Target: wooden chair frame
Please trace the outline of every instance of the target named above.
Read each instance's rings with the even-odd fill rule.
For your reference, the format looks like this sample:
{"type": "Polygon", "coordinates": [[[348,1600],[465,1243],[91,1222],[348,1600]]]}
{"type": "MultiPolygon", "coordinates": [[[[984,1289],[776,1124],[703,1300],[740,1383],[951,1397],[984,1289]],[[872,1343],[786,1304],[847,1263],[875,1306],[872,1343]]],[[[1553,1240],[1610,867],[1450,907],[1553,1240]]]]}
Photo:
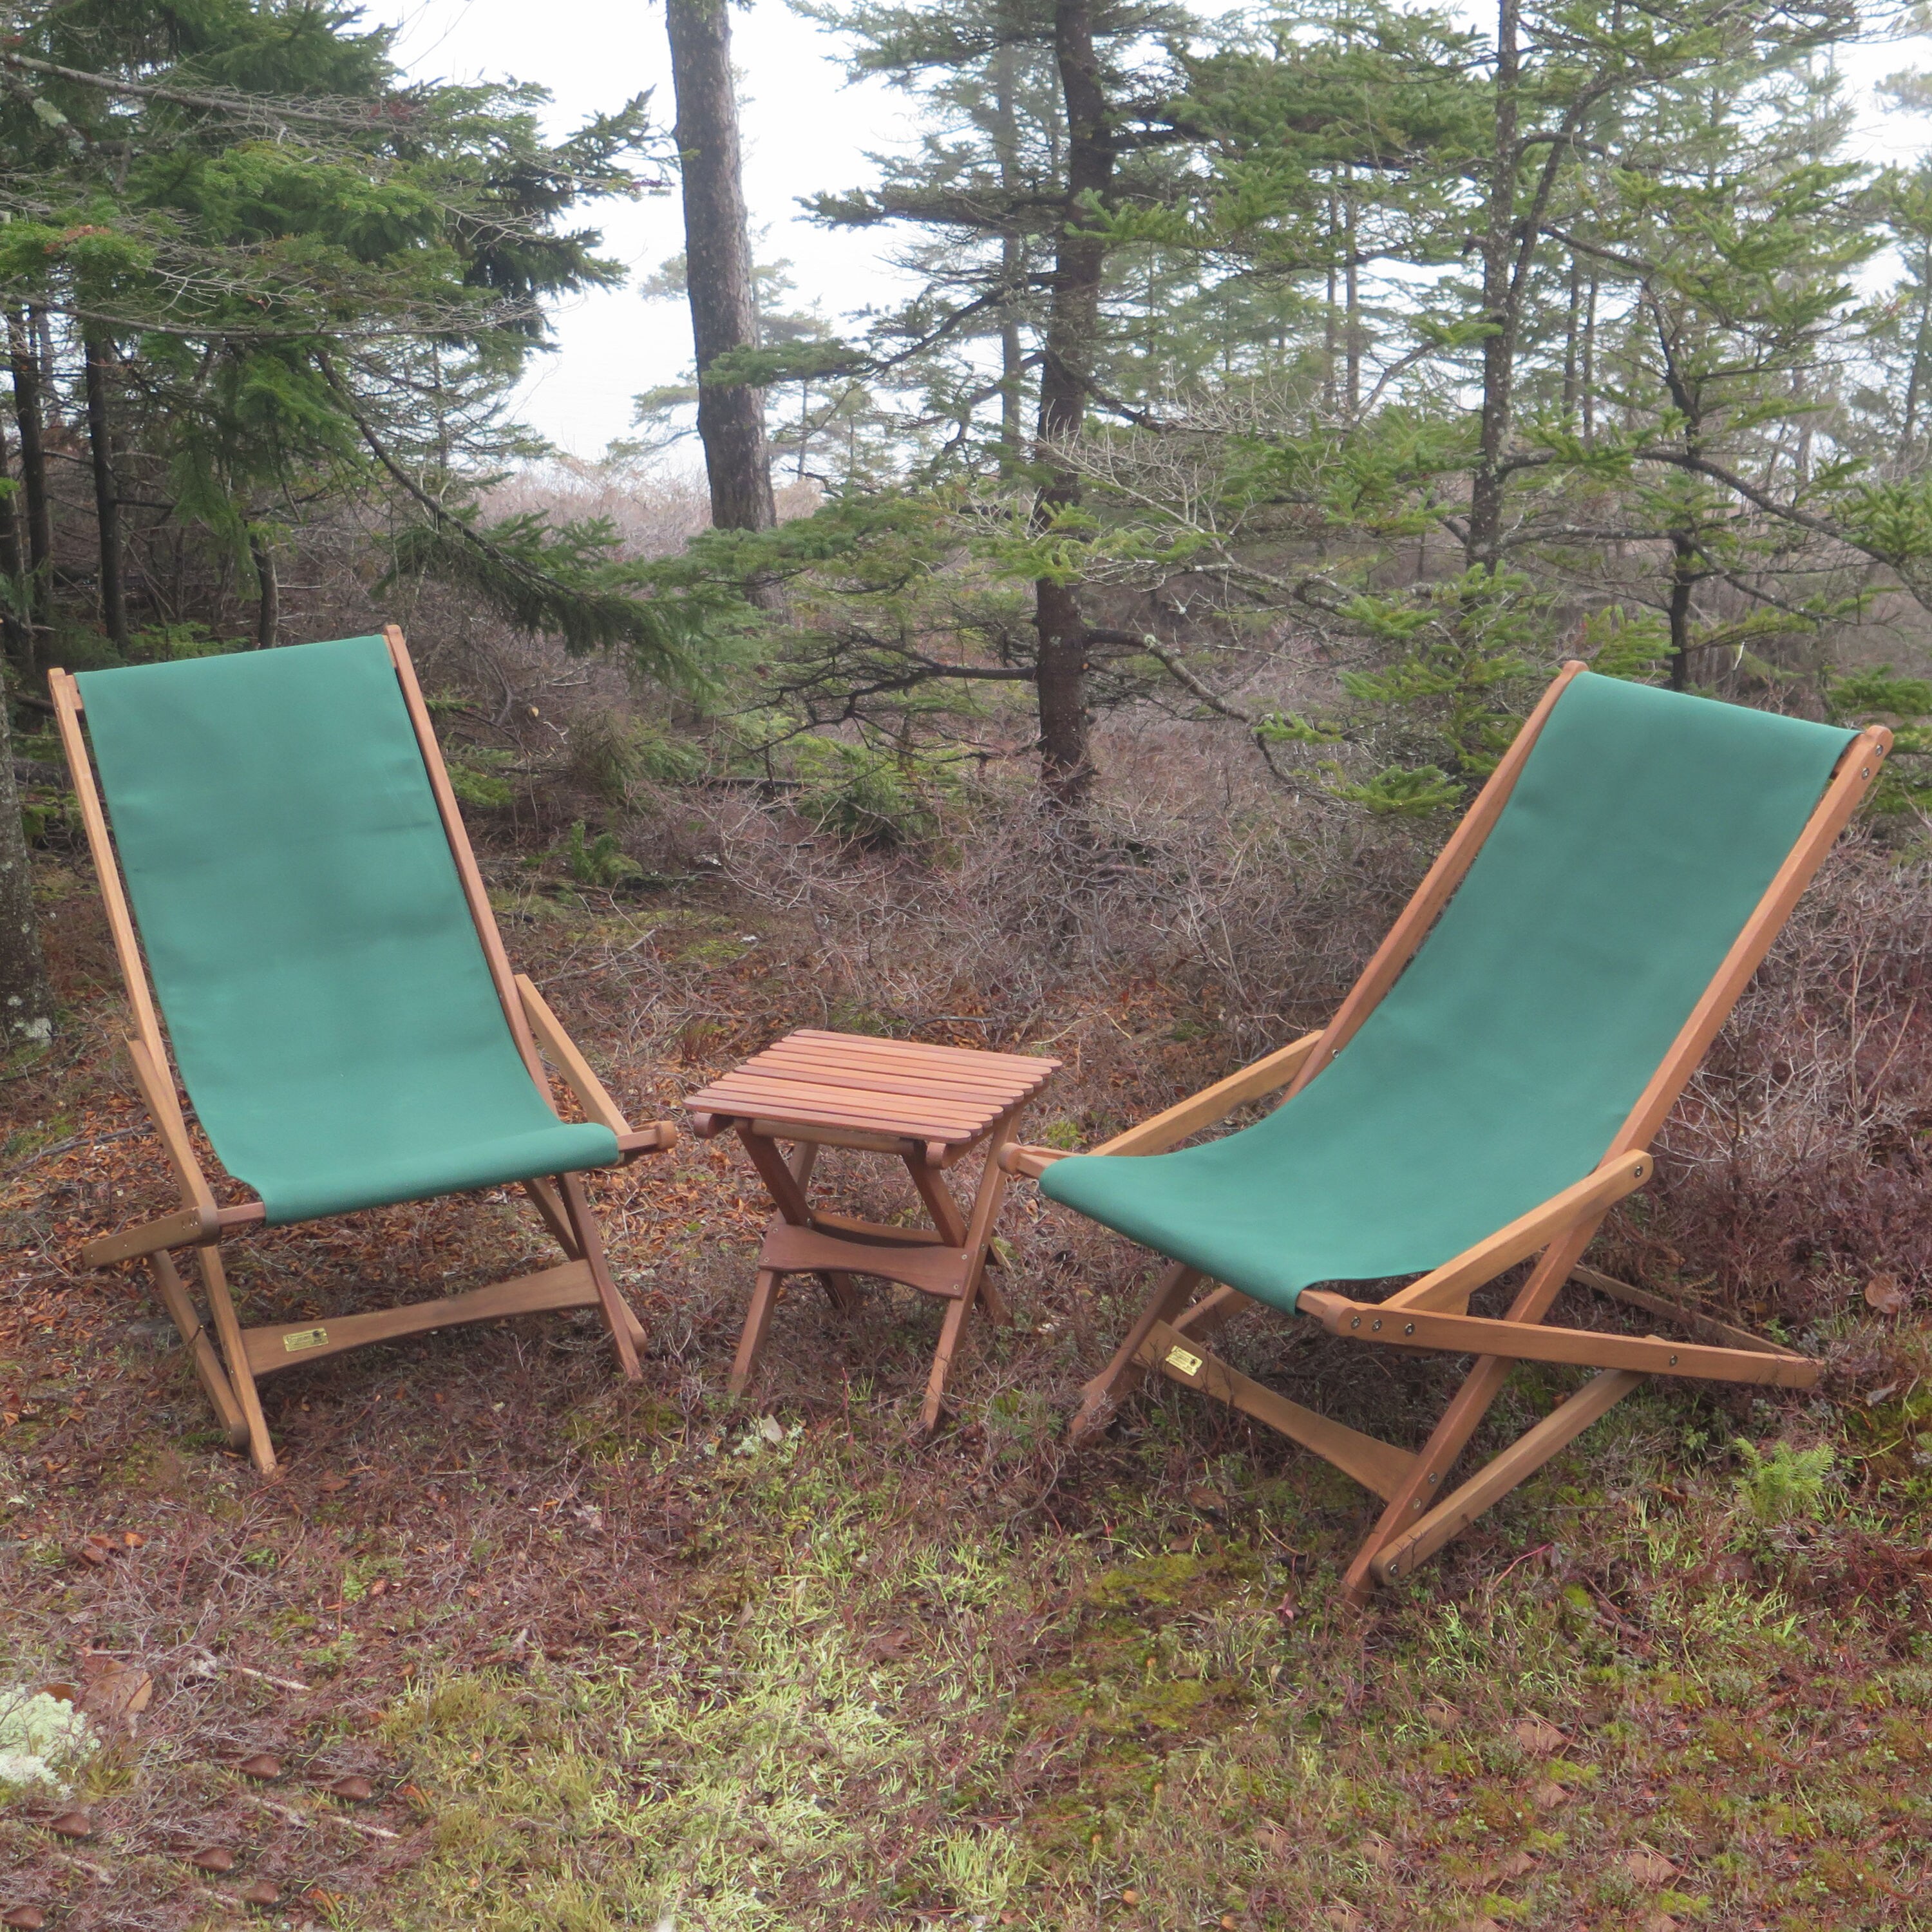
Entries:
{"type": "MultiPolygon", "coordinates": [[[[246,1448],[264,1474],[276,1464],[256,1387],[262,1376],[355,1348],[437,1328],[530,1312],[595,1306],[600,1310],[626,1378],[636,1382],[644,1331],[615,1286],[580,1175],[564,1173],[521,1184],[566,1256],[562,1264],[464,1293],[327,1322],[241,1326],[219,1252],[223,1240],[266,1220],[261,1202],[219,1204],[191,1142],[82,729],[83,702],[74,676],[58,668],[50,672],[50,688],[134,1025],[125,1043],[133,1074],[182,1194],[178,1211],[86,1244],[82,1258],[92,1268],[146,1256],[203,1389],[235,1448],[246,1448]],[[215,1332],[212,1342],[172,1251],[192,1247],[215,1332]]],[[[589,1118],[610,1128],[625,1162],[674,1145],[677,1129],[668,1120],[634,1130],[527,977],[512,973],[400,627],[383,632],[464,894],[511,1034],[534,1083],[555,1109],[541,1048],[589,1118]]]]}
{"type": "MultiPolygon", "coordinates": [[[[1888,730],[1872,727],[1849,744],[1808,821],[1593,1174],[1378,1304],[1316,1289],[1302,1293],[1297,1307],[1333,1335],[1370,1345],[1472,1355],[1474,1364],[1421,1449],[1408,1452],[1318,1415],[1242,1376],[1208,1351],[1206,1339],[1252,1299],[1181,1264],[1171,1268],[1105,1370],[1086,1385],[1071,1428],[1076,1442],[1091,1439],[1149,1372],[1159,1372],[1229,1404],[1322,1456],[1383,1499],[1384,1508],[1346,1573],[1345,1592],[1359,1604],[1374,1586],[1405,1576],[1653,1373],[1804,1388],[1817,1381],[1819,1366],[1802,1355],[1580,1265],[1610,1207],[1651,1178],[1650,1144],[1826,854],[1874,781],[1892,741],[1888,730]],[[1451,1492],[1447,1480],[1518,1360],[1575,1363],[1598,1370],[1592,1379],[1451,1492]],[[1559,1290],[1572,1280],[1672,1322],[1697,1339],[1694,1345],[1550,1326],[1544,1319],[1559,1290]],[[1470,1292],[1541,1251],[1540,1258],[1500,1319],[1468,1315],[1470,1292]]],[[[1482,848],[1563,688],[1586,666],[1572,661],[1554,680],[1327,1028],[1306,1035],[1094,1150],[1097,1154],[1148,1155],[1168,1150],[1246,1104],[1286,1088],[1291,1098],[1333,1060],[1400,976],[1482,848]]],[[[1037,1177],[1062,1151],[1015,1144],[1000,1156],[1010,1171],[1037,1177]]]]}

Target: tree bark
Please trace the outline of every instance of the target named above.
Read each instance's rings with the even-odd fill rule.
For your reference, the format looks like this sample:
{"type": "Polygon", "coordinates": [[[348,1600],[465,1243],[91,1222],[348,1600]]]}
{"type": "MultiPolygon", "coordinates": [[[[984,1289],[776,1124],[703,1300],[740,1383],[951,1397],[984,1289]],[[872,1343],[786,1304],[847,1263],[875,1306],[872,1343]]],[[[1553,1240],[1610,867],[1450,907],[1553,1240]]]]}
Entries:
{"type": "Polygon", "coordinates": [[[1689,688],[1692,599],[1696,580],[1698,551],[1690,532],[1680,529],[1671,532],[1672,557],[1668,609],[1671,653],[1666,674],[1669,688],[1681,692],[1689,688]]]}
{"type": "MultiPolygon", "coordinates": [[[[40,370],[28,322],[17,311],[9,311],[6,318],[15,414],[21,443],[22,488],[28,542],[27,620],[35,631],[43,621],[50,590],[52,545],[51,514],[46,479],[40,370]]],[[[42,668],[35,650],[28,668],[29,686],[37,686],[42,668]]]]}
{"type": "MultiPolygon", "coordinates": [[[[1042,526],[1081,500],[1078,478],[1054,458],[1055,445],[1077,434],[1083,426],[1097,339],[1106,244],[1102,238],[1082,232],[1083,206],[1090,197],[1106,203],[1112,187],[1114,154],[1094,40],[1090,0],[1055,0],[1055,54],[1067,119],[1067,188],[1065,211],[1058,240],[1040,384],[1038,434],[1049,478],[1037,499],[1036,519],[1042,526]]],[[[1043,778],[1051,790],[1071,802],[1085,795],[1092,778],[1085,693],[1087,631],[1075,589],[1044,578],[1036,583],[1036,685],[1043,778]]]]}
{"type": "Polygon", "coordinates": [[[762,530],[776,523],[761,392],[748,386],[708,384],[707,373],[718,356],[758,346],[758,330],[747,222],[742,185],[738,112],[731,69],[728,0],[667,0],[668,23],[676,112],[676,140],[680,157],[688,289],[698,385],[698,427],[706,459],[713,524],[721,528],[762,530]]]}
{"type": "Polygon", "coordinates": [[[14,770],[10,730],[10,706],[4,690],[0,690],[0,1052],[45,1042],[52,1038],[56,1007],[40,943],[34,906],[31,866],[14,770]]]}
{"type": "Polygon", "coordinates": [[[1013,226],[1010,200],[1020,194],[1022,185],[1017,107],[1017,64],[1012,46],[1003,43],[995,55],[995,144],[1007,224],[1001,236],[1001,273],[1005,293],[1000,330],[1001,356],[1000,467],[1002,475],[1011,476],[1024,461],[1024,360],[1018,290],[1024,263],[1024,243],[1013,226]]]}
{"type": "Polygon", "coordinates": [[[249,538],[250,556],[256,574],[258,588],[256,648],[272,648],[277,644],[280,612],[279,583],[272,553],[259,532],[251,530],[249,538]]]}
{"type": "Polygon", "coordinates": [[[84,358],[87,410],[98,524],[100,606],[103,626],[118,652],[125,657],[129,645],[118,516],[119,502],[113,468],[111,421],[107,390],[108,372],[112,360],[111,347],[91,328],[84,332],[84,358]]]}
{"type": "Polygon", "coordinates": [[[1485,230],[1480,242],[1485,327],[1479,451],[1472,478],[1466,547],[1466,563],[1492,573],[1499,567],[1505,474],[1501,467],[1511,428],[1517,306],[1512,274],[1516,221],[1520,63],[1517,0],[1499,0],[1495,85],[1495,121],[1485,230]]]}
{"type": "MultiPolygon", "coordinates": [[[[0,612],[0,632],[4,633],[5,654],[24,682],[33,680],[35,668],[31,601],[24,571],[18,493],[10,490],[0,508],[0,572],[7,578],[6,603],[0,612]]],[[[11,452],[4,428],[4,418],[0,418],[0,477],[10,484],[14,482],[11,452]]]]}

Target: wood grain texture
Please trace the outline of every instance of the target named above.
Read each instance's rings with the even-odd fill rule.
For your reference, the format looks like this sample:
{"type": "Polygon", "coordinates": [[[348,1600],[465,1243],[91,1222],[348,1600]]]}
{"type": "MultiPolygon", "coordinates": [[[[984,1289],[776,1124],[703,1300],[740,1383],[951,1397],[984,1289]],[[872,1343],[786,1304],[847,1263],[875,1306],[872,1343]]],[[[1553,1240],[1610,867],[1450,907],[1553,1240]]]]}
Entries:
{"type": "Polygon", "coordinates": [[[989,1132],[998,1120],[1031,1098],[1058,1068],[1056,1060],[834,1034],[819,1029],[792,1033],[686,1098],[686,1108],[710,1122],[725,1117],[756,1120],[760,1132],[783,1133],[788,1122],[813,1138],[823,1129],[935,1144],[942,1158],[989,1132]]]}

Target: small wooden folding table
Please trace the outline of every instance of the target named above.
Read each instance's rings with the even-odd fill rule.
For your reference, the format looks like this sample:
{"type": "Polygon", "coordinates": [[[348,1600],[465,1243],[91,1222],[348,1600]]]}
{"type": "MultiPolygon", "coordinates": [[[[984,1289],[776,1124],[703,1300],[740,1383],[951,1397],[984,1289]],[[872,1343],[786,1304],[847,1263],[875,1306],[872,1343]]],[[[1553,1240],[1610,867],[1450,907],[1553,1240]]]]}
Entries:
{"type": "Polygon", "coordinates": [[[976,1298],[998,1322],[1010,1319],[1003,1300],[986,1276],[992,1230],[1007,1178],[996,1156],[1015,1135],[1022,1112],[1060,1066],[1058,1060],[806,1029],[793,1033],[686,1100],[700,1139],[734,1128],[777,1208],[760,1250],[753,1296],[730,1378],[731,1392],[740,1393],[752,1374],[783,1276],[800,1272],[814,1274],[842,1312],[854,1306],[853,1274],[865,1274],[899,1282],[949,1302],[921,1412],[920,1429],[929,1433],[940,1421],[946,1384],[964,1323],[976,1298]],[[903,1160],[933,1224],[930,1228],[892,1226],[813,1207],[806,1192],[818,1150],[825,1145],[894,1154],[903,1160]],[[969,1210],[962,1210],[943,1176],[982,1142],[987,1148],[978,1193],[969,1210]],[[794,1144],[789,1162],[776,1144],[794,1144]]]}

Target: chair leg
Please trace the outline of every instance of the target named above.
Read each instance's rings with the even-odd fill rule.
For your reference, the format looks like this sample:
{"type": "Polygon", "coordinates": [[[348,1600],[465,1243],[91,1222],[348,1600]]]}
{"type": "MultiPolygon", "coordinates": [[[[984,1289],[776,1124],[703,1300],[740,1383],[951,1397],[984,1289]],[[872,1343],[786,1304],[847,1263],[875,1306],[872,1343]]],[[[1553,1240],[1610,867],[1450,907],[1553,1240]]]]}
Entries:
{"type": "Polygon", "coordinates": [[[776,1303],[782,1278],[774,1271],[760,1269],[757,1274],[754,1290],[729,1381],[728,1390],[734,1397],[742,1394],[754,1370],[776,1303]]]}
{"type": "Polygon", "coordinates": [[[1105,1370],[1082,1388],[1081,1402],[1070,1424],[1070,1441],[1076,1447],[1091,1439],[1106,1427],[1121,1403],[1139,1387],[1147,1372],[1136,1358],[1156,1324],[1173,1323],[1192,1298],[1204,1275],[1184,1264],[1175,1263],[1169,1269],[1105,1370]]]}
{"type": "Polygon", "coordinates": [[[574,1174],[556,1176],[556,1184],[583,1259],[587,1263],[624,1378],[634,1384],[643,1378],[632,1334],[634,1323],[609,1272],[599,1232],[579,1177],[574,1174]]]}
{"type": "Polygon", "coordinates": [[[550,1232],[570,1260],[584,1258],[566,1208],[550,1182],[535,1177],[521,1184],[550,1232]]]}
{"type": "Polygon", "coordinates": [[[197,1264],[228,1371],[228,1380],[240,1411],[251,1456],[259,1472],[266,1476],[275,1470],[276,1459],[260,1402],[256,1385],[248,1361],[245,1344],[216,1244],[210,1243],[196,1248],[197,1264]]]}
{"type": "Polygon", "coordinates": [[[158,1250],[149,1257],[155,1274],[160,1297],[176,1325],[197,1377],[228,1436],[230,1446],[238,1450],[249,1446],[249,1427],[218,1354],[172,1258],[166,1250],[158,1250]]]}
{"type": "Polygon", "coordinates": [[[1422,1518],[1384,1545],[1371,1563],[1376,1580],[1388,1583],[1411,1573],[1416,1565],[1462,1531],[1647,1378],[1641,1372],[1608,1369],[1595,1376],[1422,1518]]]}
{"type": "MultiPolygon", "coordinates": [[[[1358,1606],[1366,1602],[1376,1580],[1373,1565],[1381,1551],[1421,1521],[1442,1497],[1450,1470],[1498,1395],[1515,1364],[1498,1358],[1478,1358],[1413,1463],[1405,1480],[1359,1549],[1343,1578],[1343,1595],[1358,1606]]],[[[1598,1215],[1553,1240],[1516,1297],[1507,1317],[1512,1322],[1540,1322],[1601,1223],[1598,1215]]]]}

